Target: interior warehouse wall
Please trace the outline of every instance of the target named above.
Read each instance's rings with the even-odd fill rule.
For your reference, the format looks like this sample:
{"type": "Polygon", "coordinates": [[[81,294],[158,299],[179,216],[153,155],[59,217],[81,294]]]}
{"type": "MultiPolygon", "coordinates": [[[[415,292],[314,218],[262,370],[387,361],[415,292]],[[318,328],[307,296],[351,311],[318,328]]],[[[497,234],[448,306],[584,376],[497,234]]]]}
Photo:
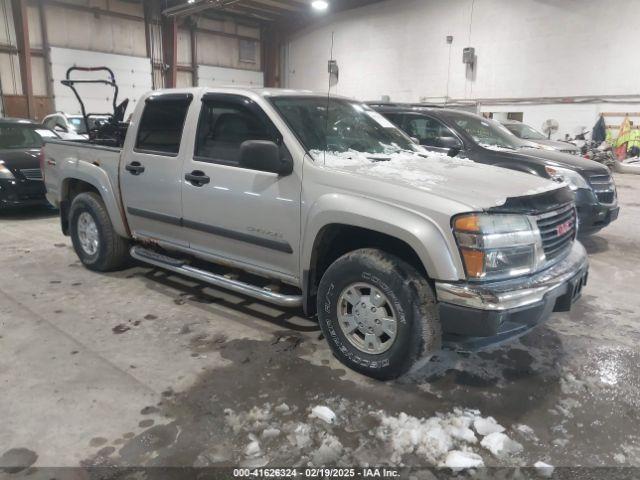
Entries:
{"type": "MultiPolygon", "coordinates": [[[[162,36],[158,19],[150,20],[146,29],[143,2],[127,0],[58,0],[42,2],[42,10],[35,0],[27,4],[33,92],[36,101],[37,119],[56,110],[78,114],[79,106],[68,89],[59,84],[69,66],[108,66],[116,70],[116,78],[121,88],[120,98],[129,97],[131,110],[137,98],[148,89],[163,87],[162,56],[162,36]]],[[[196,16],[179,21],[177,44],[177,87],[196,85],[211,86],[229,85],[240,86],[261,86],[263,77],[261,61],[261,29],[257,23],[218,15],[214,17],[196,16]]],[[[5,101],[18,102],[24,112],[15,115],[26,116],[26,96],[22,89],[11,0],[0,0],[0,82],[0,89],[3,101],[0,105],[5,106],[5,101]]],[[[87,85],[80,88],[88,103],[89,110],[101,112],[109,111],[109,90],[103,86],[87,85]]],[[[84,76],[95,78],[102,74],[84,76]]]]}
{"type": "MultiPolygon", "coordinates": [[[[640,94],[640,62],[637,55],[637,36],[628,21],[638,10],[638,0],[569,0],[561,1],[535,0],[390,0],[328,18],[324,24],[298,33],[289,43],[286,87],[327,91],[327,61],[330,57],[332,32],[334,36],[333,56],[340,66],[340,80],[334,92],[364,100],[379,100],[383,94],[395,101],[421,101],[448,96],[457,99],[591,96],[640,94]],[[462,62],[462,49],[468,46],[475,47],[477,59],[476,71],[470,74],[462,62]],[[446,42],[447,34],[454,37],[451,47],[451,65],[449,70],[449,46],[446,42]]],[[[550,104],[542,117],[549,118],[555,110],[550,104]]],[[[577,112],[566,109],[567,115],[583,115],[577,112]]],[[[524,111],[510,106],[508,111],[524,111]]],[[[584,119],[592,125],[595,118],[584,119]]],[[[610,106],[603,110],[617,110],[610,106]]]]}

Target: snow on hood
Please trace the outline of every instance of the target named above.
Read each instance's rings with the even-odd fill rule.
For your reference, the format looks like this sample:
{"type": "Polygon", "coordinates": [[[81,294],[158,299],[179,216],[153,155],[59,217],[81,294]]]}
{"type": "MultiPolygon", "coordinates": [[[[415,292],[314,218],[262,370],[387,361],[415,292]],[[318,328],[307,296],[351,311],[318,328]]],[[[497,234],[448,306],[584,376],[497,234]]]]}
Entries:
{"type": "Polygon", "coordinates": [[[424,154],[405,152],[369,154],[352,150],[345,152],[327,152],[316,150],[310,152],[318,165],[324,168],[382,180],[387,184],[399,185],[425,191],[464,203],[475,208],[488,208],[503,205],[509,197],[518,197],[538,194],[557,189],[563,185],[536,176],[474,162],[468,159],[454,158],[441,154],[431,152],[424,154]]]}

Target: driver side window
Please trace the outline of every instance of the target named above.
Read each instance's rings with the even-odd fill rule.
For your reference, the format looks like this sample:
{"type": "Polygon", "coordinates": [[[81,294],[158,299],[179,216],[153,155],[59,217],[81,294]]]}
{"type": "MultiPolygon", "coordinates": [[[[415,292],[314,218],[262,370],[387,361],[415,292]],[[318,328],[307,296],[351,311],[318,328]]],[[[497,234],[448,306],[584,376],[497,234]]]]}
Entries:
{"type": "Polygon", "coordinates": [[[404,130],[408,135],[419,139],[421,145],[429,147],[442,148],[462,147],[461,143],[449,128],[441,122],[431,117],[419,116],[406,116],[404,124],[404,130]]]}
{"type": "Polygon", "coordinates": [[[275,128],[268,124],[266,120],[247,108],[233,102],[226,102],[222,100],[204,100],[199,122],[196,141],[195,154],[196,160],[211,163],[217,163],[234,166],[239,166],[240,148],[243,142],[250,140],[265,140],[279,143],[279,139],[275,132],[275,128]]]}

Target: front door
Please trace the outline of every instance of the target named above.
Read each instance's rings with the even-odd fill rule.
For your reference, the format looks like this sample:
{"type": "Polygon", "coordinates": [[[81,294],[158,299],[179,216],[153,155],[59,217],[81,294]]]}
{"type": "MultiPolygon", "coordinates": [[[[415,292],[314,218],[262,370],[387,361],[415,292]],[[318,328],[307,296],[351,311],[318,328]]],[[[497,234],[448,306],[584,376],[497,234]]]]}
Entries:
{"type": "Polygon", "coordinates": [[[192,98],[192,94],[166,94],[147,99],[141,119],[134,145],[125,145],[125,155],[120,174],[122,192],[127,210],[127,218],[134,237],[186,246],[181,225],[182,213],[181,184],[182,168],[181,139],[186,116],[192,98]]]}
{"type": "Polygon", "coordinates": [[[442,122],[434,118],[420,114],[402,114],[401,129],[410,136],[418,139],[421,145],[427,150],[445,154],[448,154],[452,148],[459,150],[463,149],[463,143],[455,133],[442,122]]]}
{"type": "Polygon", "coordinates": [[[227,94],[206,94],[203,99],[193,155],[185,159],[183,175],[183,224],[191,249],[247,266],[261,273],[274,273],[280,277],[297,277],[300,233],[301,166],[296,165],[292,174],[285,176],[239,166],[240,145],[247,140],[269,140],[278,144],[282,155],[289,155],[281,135],[260,106],[247,97],[227,94]]]}

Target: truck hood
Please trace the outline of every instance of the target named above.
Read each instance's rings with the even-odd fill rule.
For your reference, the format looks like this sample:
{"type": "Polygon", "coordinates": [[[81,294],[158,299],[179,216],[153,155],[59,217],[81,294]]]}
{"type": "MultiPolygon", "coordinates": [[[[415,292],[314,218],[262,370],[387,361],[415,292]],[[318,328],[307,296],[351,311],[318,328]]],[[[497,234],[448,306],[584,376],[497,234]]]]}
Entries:
{"type": "Polygon", "coordinates": [[[454,158],[433,153],[425,154],[400,153],[390,154],[366,154],[354,151],[337,153],[316,152],[310,152],[316,160],[314,163],[322,168],[359,177],[359,181],[351,181],[349,189],[360,189],[381,198],[401,197],[409,204],[411,200],[405,189],[428,193],[462,204],[469,208],[480,210],[502,206],[511,198],[531,196],[562,188],[561,184],[532,175],[482,164],[465,159],[454,158]]]}
{"type": "Polygon", "coordinates": [[[513,155],[520,155],[523,157],[529,157],[545,161],[546,165],[569,168],[580,173],[587,173],[585,172],[607,174],[609,170],[605,166],[592,160],[586,159],[580,156],[570,154],[557,151],[532,148],[524,148],[513,152],[513,155]]]}
{"type": "Polygon", "coordinates": [[[565,152],[569,151],[578,152],[579,148],[575,145],[568,142],[559,141],[547,139],[536,139],[534,140],[530,139],[526,139],[526,141],[534,144],[553,148],[559,151],[563,151],[565,152]]]}
{"type": "Polygon", "coordinates": [[[0,159],[8,169],[13,171],[21,169],[26,169],[39,168],[39,149],[7,149],[5,150],[0,150],[0,159]]]}

